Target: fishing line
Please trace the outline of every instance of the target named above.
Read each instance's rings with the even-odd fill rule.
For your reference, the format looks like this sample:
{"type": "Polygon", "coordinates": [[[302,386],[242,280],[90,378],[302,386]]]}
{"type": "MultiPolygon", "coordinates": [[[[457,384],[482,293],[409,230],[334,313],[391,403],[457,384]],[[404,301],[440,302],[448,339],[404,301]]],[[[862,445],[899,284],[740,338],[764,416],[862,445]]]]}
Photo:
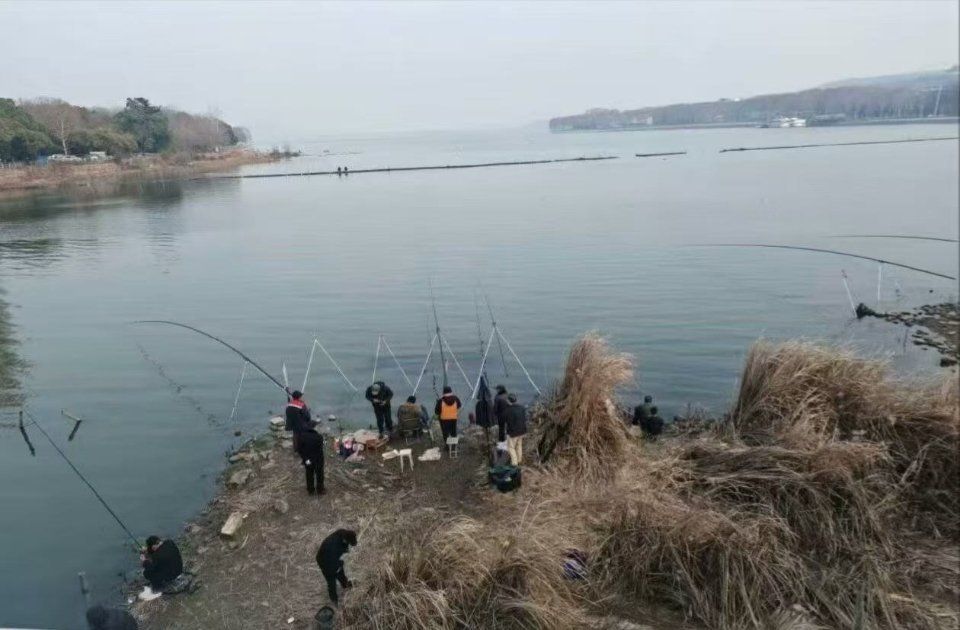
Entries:
{"type": "Polygon", "coordinates": [[[538,395],[542,395],[542,392],[536,384],[509,342],[497,328],[497,337],[501,338],[516,361],[517,361],[526,377],[532,386],[536,391],[538,395]]]}
{"type": "Polygon", "coordinates": [[[796,246],[769,244],[716,243],[702,243],[690,245],[696,247],[744,247],[784,249],[825,253],[867,260],[903,268],[938,277],[953,280],[957,279],[952,276],[916,267],[883,259],[833,250],[800,246],[796,246]]]}
{"type": "MultiPolygon", "coordinates": [[[[506,363],[502,343],[498,333],[497,339],[498,347],[501,360],[501,364],[506,378],[510,377],[506,363]]],[[[492,327],[496,330],[499,328],[486,292],[484,292],[484,299],[492,323],[492,327]]]]}
{"type": "Polygon", "coordinates": [[[375,354],[375,358],[372,377],[370,382],[372,383],[376,382],[376,374],[379,360],[380,352],[382,341],[382,335],[379,335],[375,354]]]}
{"type": "Polygon", "coordinates": [[[903,239],[933,241],[957,243],[957,239],[910,235],[888,235],[866,234],[843,234],[831,236],[828,238],[878,238],[903,239]]]}
{"type": "Polygon", "coordinates": [[[445,344],[448,351],[455,364],[459,370],[468,388],[470,388],[472,385],[464,370],[444,336],[440,336],[441,345],[441,349],[445,344]]]}
{"type": "Polygon", "coordinates": [[[186,402],[200,415],[206,420],[215,426],[219,426],[216,420],[216,415],[207,411],[199,401],[183,391],[187,388],[168,375],[165,370],[162,364],[151,356],[142,345],[136,344],[144,360],[153,365],[159,375],[164,379],[175,394],[186,402]]]}
{"type": "Polygon", "coordinates": [[[235,347],[223,340],[211,334],[192,326],[168,320],[138,320],[130,323],[137,324],[164,324],[183,328],[190,330],[206,337],[226,347],[239,355],[243,358],[287,394],[287,389],[281,383],[247,355],[235,347]]]}
{"type": "Polygon", "coordinates": [[[134,543],[135,549],[140,550],[141,544],[137,538],[108,504],[102,496],[87,478],[83,475],[43,428],[32,414],[28,411],[23,411],[31,420],[31,425],[36,427],[61,457],[90,490],[108,512],[112,516],[134,543]]]}
{"type": "Polygon", "coordinates": [[[413,384],[406,373],[398,359],[390,347],[384,336],[381,335],[381,339],[384,346],[393,359],[402,375],[408,384],[412,387],[413,384]]]}
{"type": "MultiPolygon", "coordinates": [[[[424,363],[412,392],[412,395],[416,395],[429,363],[429,361],[432,355],[433,349],[438,337],[435,334],[432,338],[424,363]]],[[[434,390],[436,388],[434,382],[434,390]]]]}
{"type": "Polygon", "coordinates": [[[229,422],[232,422],[234,420],[236,413],[247,368],[248,364],[245,360],[244,362],[239,380],[238,388],[235,397],[232,410],[229,418],[229,422]]]}
{"type": "Polygon", "coordinates": [[[856,316],[856,308],[853,296],[847,280],[847,276],[845,270],[841,270],[841,275],[843,284],[846,290],[846,292],[851,308],[856,316]]]}
{"type": "Polygon", "coordinates": [[[433,290],[432,279],[430,282],[430,294],[435,325],[435,331],[438,338],[440,338],[439,349],[439,355],[443,372],[443,386],[445,389],[448,385],[447,364],[444,353],[444,345],[440,330],[436,306],[436,302],[433,290]]]}

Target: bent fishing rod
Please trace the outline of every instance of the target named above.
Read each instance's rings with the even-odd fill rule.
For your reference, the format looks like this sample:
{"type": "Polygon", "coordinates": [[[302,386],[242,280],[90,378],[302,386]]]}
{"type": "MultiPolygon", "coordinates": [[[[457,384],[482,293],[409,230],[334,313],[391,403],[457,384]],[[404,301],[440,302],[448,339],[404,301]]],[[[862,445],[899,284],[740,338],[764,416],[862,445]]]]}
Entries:
{"type": "Polygon", "coordinates": [[[902,268],[946,279],[957,280],[953,276],[883,259],[873,257],[834,250],[799,246],[769,244],[741,243],[703,243],[701,244],[693,244],[694,247],[743,247],[783,249],[826,253],[860,259],[874,261],[880,263],[902,268]]]}
{"type": "Polygon", "coordinates": [[[289,395],[289,388],[285,386],[277,379],[270,374],[245,353],[227,342],[211,334],[192,326],[174,321],[164,320],[138,320],[130,323],[137,324],[164,324],[183,328],[197,333],[219,343],[239,355],[282,390],[289,395]]]}
{"type": "MultiPolygon", "coordinates": [[[[51,445],[59,455],[79,478],[90,490],[97,499],[134,543],[134,549],[138,551],[142,549],[141,543],[110,506],[94,486],[80,471],[67,456],[63,451],[42,427],[34,416],[28,411],[24,411],[31,421],[30,426],[35,426],[51,445]]],[[[29,443],[21,419],[21,431],[29,443]]]]}
{"type": "Polygon", "coordinates": [[[831,236],[831,238],[877,238],[900,239],[920,240],[929,241],[933,241],[953,243],[958,243],[958,239],[911,235],[896,235],[874,234],[842,234],[831,236]]]}

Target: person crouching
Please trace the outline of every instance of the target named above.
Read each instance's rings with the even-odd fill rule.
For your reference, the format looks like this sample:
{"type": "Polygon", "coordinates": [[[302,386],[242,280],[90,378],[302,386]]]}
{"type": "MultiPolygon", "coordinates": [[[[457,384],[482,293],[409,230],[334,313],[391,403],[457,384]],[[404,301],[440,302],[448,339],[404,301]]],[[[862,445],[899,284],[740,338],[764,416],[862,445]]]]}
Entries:
{"type": "Polygon", "coordinates": [[[346,577],[342,557],[346,553],[357,544],[357,534],[352,530],[338,529],[323,539],[316,556],[316,561],[327,583],[330,600],[336,605],[339,602],[336,585],[338,581],[344,589],[352,587],[352,582],[346,577]]]}

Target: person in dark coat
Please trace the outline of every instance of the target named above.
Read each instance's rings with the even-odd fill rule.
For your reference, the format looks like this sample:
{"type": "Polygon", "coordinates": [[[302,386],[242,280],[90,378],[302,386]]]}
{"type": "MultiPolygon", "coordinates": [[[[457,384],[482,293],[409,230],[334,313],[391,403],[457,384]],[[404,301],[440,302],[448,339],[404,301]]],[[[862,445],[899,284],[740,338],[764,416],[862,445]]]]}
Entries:
{"type": "Polygon", "coordinates": [[[527,412],[526,408],[522,405],[518,403],[516,395],[512,393],[508,395],[508,405],[504,412],[507,438],[507,446],[510,457],[511,465],[518,466],[522,463],[523,443],[523,437],[527,432],[527,424],[526,420],[527,412]]]}
{"type": "Polygon", "coordinates": [[[509,405],[507,389],[502,384],[496,386],[496,394],[493,405],[493,411],[497,421],[498,429],[498,441],[503,443],[506,439],[505,424],[506,410],[509,405]]]}
{"type": "Polygon", "coordinates": [[[175,579],[183,572],[183,563],[179,549],[172,540],[162,540],[156,536],[150,536],[146,541],[146,546],[140,555],[145,579],[149,582],[151,588],[154,592],[158,592],[175,579]]]}
{"type": "Polygon", "coordinates": [[[324,446],[323,437],[315,429],[310,428],[300,434],[299,445],[299,452],[305,471],[307,491],[309,495],[317,494],[321,495],[325,493],[324,484],[324,446]]]}
{"type": "Polygon", "coordinates": [[[89,608],[86,612],[86,619],[88,624],[89,630],[138,630],[139,627],[135,618],[126,610],[107,608],[101,605],[96,605],[89,608]]]}
{"type": "Polygon", "coordinates": [[[644,397],[644,402],[634,408],[634,412],[632,424],[640,427],[645,431],[647,431],[647,422],[651,415],[652,401],[652,396],[648,395],[644,397]]]}
{"type": "Polygon", "coordinates": [[[294,391],[291,395],[285,410],[286,430],[293,433],[294,452],[299,452],[299,434],[313,426],[309,409],[304,401],[302,392],[298,391],[294,391]]]}
{"type": "Polygon", "coordinates": [[[391,400],[393,396],[392,390],[382,381],[376,381],[368,387],[365,393],[366,398],[373,406],[380,438],[384,437],[384,428],[389,433],[393,433],[393,423],[391,415],[391,400]]]}
{"type": "Polygon", "coordinates": [[[337,529],[323,540],[317,552],[316,559],[318,565],[327,582],[329,597],[334,604],[338,604],[338,596],[336,586],[338,580],[344,589],[351,587],[353,583],[346,577],[342,558],[343,554],[348,553],[351,547],[357,545],[357,535],[353,530],[337,529]]]}
{"type": "Polygon", "coordinates": [[[647,420],[645,431],[654,441],[662,432],[664,427],[664,421],[658,414],[658,408],[654,405],[650,410],[651,415],[647,420]]]}
{"type": "Polygon", "coordinates": [[[450,437],[457,437],[457,424],[462,403],[449,386],[444,386],[442,396],[436,401],[435,408],[435,413],[439,419],[441,428],[442,435],[445,440],[450,437]]]}

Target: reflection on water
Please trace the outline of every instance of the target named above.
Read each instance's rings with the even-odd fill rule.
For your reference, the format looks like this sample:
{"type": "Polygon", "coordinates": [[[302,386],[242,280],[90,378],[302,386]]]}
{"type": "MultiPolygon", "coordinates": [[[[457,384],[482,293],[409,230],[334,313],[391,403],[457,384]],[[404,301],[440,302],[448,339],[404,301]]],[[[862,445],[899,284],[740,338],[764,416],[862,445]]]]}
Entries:
{"type": "Polygon", "coordinates": [[[25,363],[17,352],[17,341],[14,335],[13,325],[11,321],[9,304],[3,299],[3,291],[0,287],[0,415],[17,408],[22,403],[21,378],[25,369],[25,363]]]}

